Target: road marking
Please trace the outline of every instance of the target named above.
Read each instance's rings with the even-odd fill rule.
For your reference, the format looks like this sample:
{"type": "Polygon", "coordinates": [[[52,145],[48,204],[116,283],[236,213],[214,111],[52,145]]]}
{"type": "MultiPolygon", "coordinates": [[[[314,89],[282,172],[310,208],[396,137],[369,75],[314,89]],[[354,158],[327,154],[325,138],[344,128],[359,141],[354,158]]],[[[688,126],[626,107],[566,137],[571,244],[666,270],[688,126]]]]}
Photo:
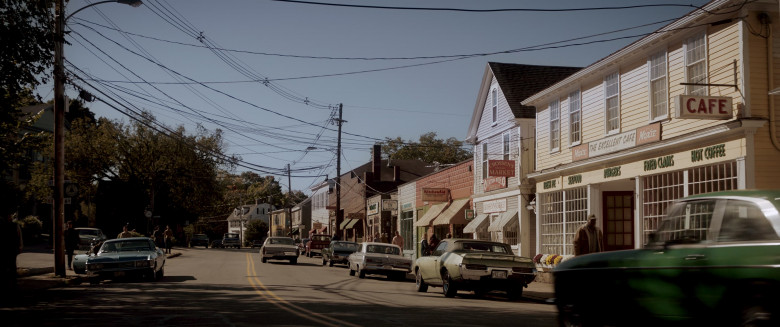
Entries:
{"type": "Polygon", "coordinates": [[[304,308],[289,302],[276,295],[265,286],[257,277],[254,262],[250,253],[247,253],[247,276],[248,281],[255,290],[256,293],[278,307],[295,315],[326,326],[343,326],[360,327],[361,325],[350,323],[346,321],[330,317],[304,308]]]}

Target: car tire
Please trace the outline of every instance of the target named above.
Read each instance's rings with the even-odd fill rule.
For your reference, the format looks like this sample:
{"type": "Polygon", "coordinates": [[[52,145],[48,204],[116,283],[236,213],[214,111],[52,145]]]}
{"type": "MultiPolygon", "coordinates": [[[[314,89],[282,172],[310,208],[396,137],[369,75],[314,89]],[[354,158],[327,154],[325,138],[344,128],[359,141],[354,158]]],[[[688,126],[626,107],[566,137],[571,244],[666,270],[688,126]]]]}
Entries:
{"type": "Polygon", "coordinates": [[[521,286],[514,286],[507,290],[507,295],[510,300],[517,300],[521,298],[523,293],[523,287],[521,286]]]}
{"type": "Polygon", "coordinates": [[[267,262],[267,258],[263,257],[261,257],[261,261],[262,263],[266,263],[267,262]]]}
{"type": "Polygon", "coordinates": [[[163,279],[164,275],[164,267],[162,267],[158,273],[156,275],[156,280],[159,281],[163,279]]]}
{"type": "Polygon", "coordinates": [[[93,277],[94,278],[89,278],[89,281],[90,285],[96,285],[100,283],[100,279],[99,278],[95,278],[93,277]]]}
{"type": "Polygon", "coordinates": [[[290,263],[294,265],[297,264],[297,258],[293,258],[295,259],[290,259],[290,263]]]}
{"type": "Polygon", "coordinates": [[[366,274],[364,269],[361,269],[361,268],[358,264],[357,269],[358,278],[363,279],[366,277],[366,274]]]}
{"type": "Polygon", "coordinates": [[[442,274],[442,287],[444,296],[450,298],[454,297],[457,293],[457,287],[450,277],[449,273],[445,270],[442,274]]]}
{"type": "Polygon", "coordinates": [[[349,271],[349,275],[351,276],[355,276],[355,271],[356,270],[352,269],[352,266],[348,264],[349,271]]]}
{"type": "Polygon", "coordinates": [[[766,289],[772,289],[769,285],[755,285],[750,288],[754,291],[742,297],[742,303],[739,307],[739,321],[736,322],[738,326],[777,326],[779,312],[773,312],[772,307],[772,299],[764,293],[766,291],[758,290],[757,287],[762,287],[766,289]]]}
{"type": "Polygon", "coordinates": [[[415,288],[417,292],[427,292],[428,288],[428,284],[426,283],[422,277],[420,272],[417,270],[415,276],[415,288]]]}
{"type": "Polygon", "coordinates": [[[558,325],[562,327],[587,326],[590,324],[585,323],[583,318],[579,311],[578,307],[576,305],[566,304],[562,303],[558,305],[558,325]]]}
{"type": "Polygon", "coordinates": [[[334,265],[334,263],[332,259],[329,259],[328,262],[329,267],[333,267],[334,265]]]}
{"type": "Polygon", "coordinates": [[[323,256],[322,261],[322,266],[325,266],[326,264],[327,263],[325,258],[323,256]]]}

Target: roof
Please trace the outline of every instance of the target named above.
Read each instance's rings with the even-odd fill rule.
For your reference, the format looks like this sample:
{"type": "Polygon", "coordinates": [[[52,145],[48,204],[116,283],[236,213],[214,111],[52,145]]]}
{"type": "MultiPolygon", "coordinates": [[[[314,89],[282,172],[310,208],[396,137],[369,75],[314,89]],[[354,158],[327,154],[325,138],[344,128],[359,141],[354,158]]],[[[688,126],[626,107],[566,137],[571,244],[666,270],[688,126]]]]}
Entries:
{"type": "Polygon", "coordinates": [[[474,142],[482,115],[485,108],[485,103],[493,83],[493,78],[495,78],[515,118],[535,118],[535,107],[522,105],[522,101],[542,90],[579,71],[582,67],[550,66],[545,66],[505,63],[488,62],[485,70],[466,138],[466,142],[474,142]]]}

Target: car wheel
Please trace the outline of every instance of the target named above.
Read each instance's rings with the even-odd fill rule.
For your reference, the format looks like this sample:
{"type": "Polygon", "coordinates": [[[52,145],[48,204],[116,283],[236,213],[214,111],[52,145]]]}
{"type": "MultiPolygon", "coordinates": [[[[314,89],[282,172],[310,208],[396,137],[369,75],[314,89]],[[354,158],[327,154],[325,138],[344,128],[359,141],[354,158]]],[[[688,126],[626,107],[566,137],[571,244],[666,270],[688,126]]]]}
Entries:
{"type": "Polygon", "coordinates": [[[563,327],[567,327],[588,326],[583,322],[583,318],[580,314],[579,311],[575,305],[567,304],[562,304],[558,306],[558,318],[559,326],[563,327]]]}
{"type": "Polygon", "coordinates": [[[156,279],[157,281],[158,279],[158,281],[163,279],[164,275],[164,268],[163,266],[157,274],[156,279]]]}
{"type": "Polygon", "coordinates": [[[333,260],[329,259],[328,262],[329,267],[333,267],[334,263],[333,264],[333,260]]]}
{"type": "Polygon", "coordinates": [[[325,266],[326,264],[327,263],[325,258],[323,256],[322,261],[322,266],[325,266]]]}
{"type": "Polygon", "coordinates": [[[457,293],[457,288],[453,281],[452,281],[448,271],[445,270],[442,275],[442,283],[443,293],[445,297],[450,297],[448,298],[454,297],[457,293]]]}
{"type": "Polygon", "coordinates": [[[776,315],[780,313],[772,311],[770,305],[770,299],[760,291],[756,291],[744,299],[744,304],[740,306],[738,325],[744,327],[769,326],[776,326],[778,318],[776,315]]]}
{"type": "Polygon", "coordinates": [[[355,271],[349,263],[348,265],[349,271],[349,275],[351,276],[355,276],[355,271]]]}
{"type": "Polygon", "coordinates": [[[361,269],[361,268],[358,264],[357,269],[358,278],[363,279],[365,278],[366,274],[364,269],[361,269]]]}
{"type": "Polygon", "coordinates": [[[507,290],[507,295],[510,300],[517,300],[521,298],[523,293],[523,287],[521,286],[514,286],[507,290]]]}
{"type": "Polygon", "coordinates": [[[415,276],[415,287],[417,292],[427,292],[428,288],[428,284],[424,281],[419,270],[417,270],[415,276]]]}
{"type": "Polygon", "coordinates": [[[267,262],[267,258],[263,257],[261,257],[261,261],[262,263],[266,263],[267,262]]]}
{"type": "Polygon", "coordinates": [[[297,264],[297,258],[293,258],[295,259],[290,259],[290,263],[294,265],[297,264]]]}

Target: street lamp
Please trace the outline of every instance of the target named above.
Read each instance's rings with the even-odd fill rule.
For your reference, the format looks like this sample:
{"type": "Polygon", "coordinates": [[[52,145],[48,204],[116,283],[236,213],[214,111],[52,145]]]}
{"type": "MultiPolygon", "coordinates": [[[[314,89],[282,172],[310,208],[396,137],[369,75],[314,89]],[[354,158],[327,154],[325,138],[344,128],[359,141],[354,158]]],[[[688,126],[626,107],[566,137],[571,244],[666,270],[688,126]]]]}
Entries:
{"type": "Polygon", "coordinates": [[[86,8],[105,3],[114,2],[138,7],[143,3],[139,0],[112,0],[96,2],[76,10],[65,18],[64,0],[56,0],[56,8],[54,41],[55,45],[55,54],[53,71],[54,89],[54,169],[54,201],[53,206],[54,224],[55,276],[65,277],[65,263],[63,234],[64,222],[64,164],[65,160],[64,133],[65,106],[64,89],[64,52],[63,48],[64,38],[64,27],[66,20],[76,13],[86,8]]]}

